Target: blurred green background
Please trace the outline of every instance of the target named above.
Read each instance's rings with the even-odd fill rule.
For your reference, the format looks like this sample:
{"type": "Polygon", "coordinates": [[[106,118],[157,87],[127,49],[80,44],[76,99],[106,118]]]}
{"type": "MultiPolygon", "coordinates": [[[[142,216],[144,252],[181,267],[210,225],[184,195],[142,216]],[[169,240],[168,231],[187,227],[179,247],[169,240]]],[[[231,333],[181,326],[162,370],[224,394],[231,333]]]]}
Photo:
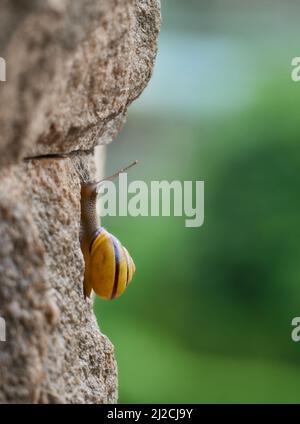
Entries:
{"type": "Polygon", "coordinates": [[[140,165],[130,172],[129,180],[205,180],[205,222],[202,228],[184,228],[184,218],[118,217],[105,218],[102,223],[121,240],[133,256],[137,269],[134,281],[124,295],[114,302],[96,301],[95,310],[103,331],[114,343],[118,362],[121,403],[180,402],[300,402],[300,345],[291,340],[291,319],[300,315],[300,241],[299,216],[300,157],[299,138],[300,85],[291,80],[291,59],[300,55],[300,6],[294,1],[174,1],[162,0],[163,23],[159,43],[159,53],[152,81],[139,100],[130,108],[128,121],[121,135],[107,150],[107,175],[138,158],[140,165]]]}

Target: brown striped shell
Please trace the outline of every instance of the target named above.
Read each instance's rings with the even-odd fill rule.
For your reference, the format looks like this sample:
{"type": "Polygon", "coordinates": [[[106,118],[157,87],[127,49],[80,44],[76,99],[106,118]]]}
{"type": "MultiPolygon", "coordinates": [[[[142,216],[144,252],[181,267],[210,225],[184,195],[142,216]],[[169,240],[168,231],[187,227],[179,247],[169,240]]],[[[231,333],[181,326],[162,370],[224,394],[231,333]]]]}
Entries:
{"type": "Polygon", "coordinates": [[[88,281],[89,286],[93,289],[98,296],[105,299],[113,299],[119,297],[125,290],[132,279],[135,269],[134,263],[126,248],[122,245],[118,239],[102,227],[96,231],[96,233],[91,242],[89,250],[88,271],[85,276],[88,281]]]}

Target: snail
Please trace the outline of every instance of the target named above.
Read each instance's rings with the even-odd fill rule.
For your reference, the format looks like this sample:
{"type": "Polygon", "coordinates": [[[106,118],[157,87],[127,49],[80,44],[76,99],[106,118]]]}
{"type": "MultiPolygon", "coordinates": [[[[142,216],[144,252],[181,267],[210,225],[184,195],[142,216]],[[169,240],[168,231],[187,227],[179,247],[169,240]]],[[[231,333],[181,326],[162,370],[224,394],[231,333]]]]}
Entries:
{"type": "Polygon", "coordinates": [[[98,182],[82,182],[81,187],[81,228],[80,241],[85,263],[84,282],[84,297],[90,297],[92,290],[100,297],[106,299],[114,299],[120,296],[125,290],[131,281],[135,270],[135,265],[128,251],[115,236],[110,233],[104,228],[100,226],[96,211],[96,205],[99,186],[105,181],[111,180],[115,178],[121,173],[125,172],[138,162],[135,162],[112,176],[104,179],[98,182]]]}
{"type": "MultiPolygon", "coordinates": [[[[105,181],[111,180],[117,177],[122,173],[127,171],[138,162],[137,161],[113,175],[98,182],[92,182],[90,181],[81,183],[81,219],[80,242],[84,258],[85,264],[83,291],[85,297],[90,297],[92,290],[100,297],[106,299],[114,299],[120,296],[125,290],[132,279],[135,269],[135,265],[129,253],[116,237],[111,234],[104,228],[100,226],[96,211],[96,207],[98,191],[99,186],[105,181]]],[[[79,153],[89,154],[91,151],[85,151],[77,150],[69,153],[52,153],[24,158],[25,161],[48,159],[58,159],[76,156],[79,153]]]]}

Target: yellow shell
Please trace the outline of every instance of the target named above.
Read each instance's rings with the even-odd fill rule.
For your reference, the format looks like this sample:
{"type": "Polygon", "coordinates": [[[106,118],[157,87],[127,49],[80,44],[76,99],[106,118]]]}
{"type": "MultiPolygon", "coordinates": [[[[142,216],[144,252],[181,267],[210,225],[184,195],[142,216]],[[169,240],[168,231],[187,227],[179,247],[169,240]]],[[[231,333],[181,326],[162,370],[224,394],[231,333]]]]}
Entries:
{"type": "Polygon", "coordinates": [[[113,299],[119,297],[124,291],[132,279],[135,269],[135,265],[127,250],[120,242],[117,238],[101,227],[95,234],[91,242],[89,249],[88,270],[87,268],[86,282],[89,287],[93,289],[98,296],[105,299],[113,299]]]}

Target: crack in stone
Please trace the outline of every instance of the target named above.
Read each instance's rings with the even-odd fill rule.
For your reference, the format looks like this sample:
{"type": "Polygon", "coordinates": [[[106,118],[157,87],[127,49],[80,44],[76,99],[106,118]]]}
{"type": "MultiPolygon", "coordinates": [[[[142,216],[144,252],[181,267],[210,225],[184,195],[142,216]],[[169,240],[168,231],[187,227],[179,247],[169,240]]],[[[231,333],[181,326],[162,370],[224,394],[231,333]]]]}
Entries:
{"type": "Polygon", "coordinates": [[[49,159],[58,159],[71,158],[75,156],[89,155],[94,153],[94,147],[91,148],[86,150],[82,149],[77,149],[73,151],[67,152],[61,152],[45,154],[33,156],[31,156],[23,158],[24,161],[38,160],[49,159]]]}

